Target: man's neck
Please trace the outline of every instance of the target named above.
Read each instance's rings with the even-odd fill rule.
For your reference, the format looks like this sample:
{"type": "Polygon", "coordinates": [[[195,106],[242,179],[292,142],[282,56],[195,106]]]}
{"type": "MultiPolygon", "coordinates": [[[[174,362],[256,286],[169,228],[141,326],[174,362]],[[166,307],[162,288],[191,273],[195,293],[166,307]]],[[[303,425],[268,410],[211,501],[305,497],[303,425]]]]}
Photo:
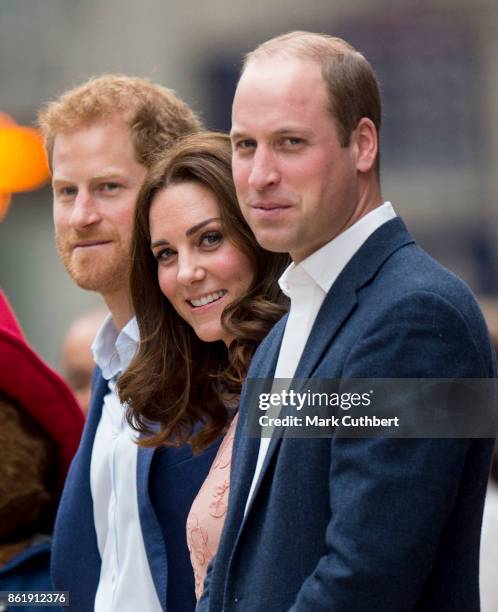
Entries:
{"type": "Polygon", "coordinates": [[[122,291],[111,294],[103,294],[104,299],[113,319],[114,324],[117,330],[121,331],[128,322],[133,316],[133,309],[132,309],[130,297],[127,292],[122,291]]]}
{"type": "Polygon", "coordinates": [[[379,182],[373,171],[368,175],[359,177],[358,181],[359,189],[359,196],[357,209],[359,214],[355,222],[382,204],[383,200],[379,182]]]}
{"type": "Polygon", "coordinates": [[[313,245],[307,245],[307,248],[297,252],[293,251],[289,253],[294,264],[297,265],[310,256],[329,242],[335,239],[349,229],[364,217],[383,204],[380,188],[377,181],[361,181],[358,193],[358,199],[353,212],[342,227],[335,234],[329,235],[328,239],[313,245]]]}

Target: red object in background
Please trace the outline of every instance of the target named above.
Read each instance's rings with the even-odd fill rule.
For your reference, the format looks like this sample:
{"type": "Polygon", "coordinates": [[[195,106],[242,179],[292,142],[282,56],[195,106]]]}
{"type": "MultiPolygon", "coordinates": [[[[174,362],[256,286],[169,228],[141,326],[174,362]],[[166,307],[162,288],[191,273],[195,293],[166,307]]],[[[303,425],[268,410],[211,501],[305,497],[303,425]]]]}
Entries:
{"type": "Polygon", "coordinates": [[[73,394],[62,378],[43,361],[27,343],[21,328],[3,291],[0,288],[0,390],[15,400],[48,434],[57,446],[59,459],[58,466],[58,479],[62,486],[71,461],[78,447],[84,423],[83,414],[73,394]]]}

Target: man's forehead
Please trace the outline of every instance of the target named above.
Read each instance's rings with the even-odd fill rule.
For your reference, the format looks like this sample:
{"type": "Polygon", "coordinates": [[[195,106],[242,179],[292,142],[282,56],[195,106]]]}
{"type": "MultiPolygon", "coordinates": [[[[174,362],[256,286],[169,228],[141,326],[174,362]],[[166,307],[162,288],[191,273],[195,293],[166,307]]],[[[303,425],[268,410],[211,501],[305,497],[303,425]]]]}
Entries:
{"type": "Polygon", "coordinates": [[[319,65],[311,60],[303,60],[292,57],[271,57],[267,58],[251,60],[241,77],[235,94],[232,111],[232,135],[246,130],[249,125],[259,126],[265,124],[277,131],[288,131],[298,126],[309,117],[318,113],[328,114],[328,95],[319,65]]]}
{"type": "Polygon", "coordinates": [[[276,77],[280,77],[284,75],[302,77],[306,74],[316,77],[321,77],[321,66],[318,62],[306,57],[299,57],[293,54],[285,53],[274,53],[254,57],[248,60],[241,74],[239,81],[240,83],[249,78],[253,80],[260,80],[265,81],[276,77]]]}
{"type": "Polygon", "coordinates": [[[280,55],[253,59],[247,65],[239,80],[234,97],[234,109],[241,102],[248,100],[253,100],[257,102],[273,99],[277,101],[283,97],[289,98],[289,102],[306,102],[313,94],[319,94],[320,90],[325,91],[325,84],[319,64],[310,60],[280,55]]]}
{"type": "Polygon", "coordinates": [[[54,135],[54,146],[58,143],[73,140],[76,138],[82,139],[95,138],[95,134],[105,134],[111,131],[120,134],[124,137],[129,136],[131,140],[131,130],[127,122],[119,115],[117,116],[110,116],[100,117],[70,126],[66,126],[58,131],[54,135]]]}
{"type": "Polygon", "coordinates": [[[103,168],[110,167],[120,167],[122,163],[128,163],[134,160],[135,154],[130,128],[123,122],[93,122],[95,123],[80,126],[74,129],[62,131],[55,135],[52,156],[52,163],[54,174],[58,168],[85,164],[103,168]]]}

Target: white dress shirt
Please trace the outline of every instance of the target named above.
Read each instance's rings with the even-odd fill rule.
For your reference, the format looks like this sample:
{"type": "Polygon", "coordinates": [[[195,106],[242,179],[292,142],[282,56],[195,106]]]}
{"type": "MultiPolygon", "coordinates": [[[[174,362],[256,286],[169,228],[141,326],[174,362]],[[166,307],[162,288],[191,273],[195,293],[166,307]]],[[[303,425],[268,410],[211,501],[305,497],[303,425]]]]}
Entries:
{"type": "Polygon", "coordinates": [[[99,582],[95,600],[94,612],[133,612],[140,610],[151,612],[162,612],[148,563],[139,519],[136,478],[137,446],[134,441],[138,435],[129,426],[125,419],[125,407],[120,403],[116,388],[117,378],[128,366],[135,353],[139,339],[138,328],[135,319],[130,320],[119,334],[110,315],[103,324],[92,346],[95,361],[102,371],[103,377],[108,380],[109,391],[104,398],[104,403],[93,446],[90,470],[90,482],[98,547],[102,562],[99,582]]]}
{"type": "MultiPolygon", "coordinates": [[[[307,340],[324,299],[343,269],[372,233],[382,225],[396,216],[391,204],[386,202],[361,218],[352,226],[298,264],[291,263],[279,280],[279,284],[284,294],[288,296],[291,304],[274,375],[276,379],[292,379],[304,349],[307,340]]],[[[246,505],[247,511],[267,453],[271,437],[261,437],[256,467],[246,505]]]]}
{"type": "Polygon", "coordinates": [[[481,612],[496,612],[498,608],[498,500],[498,485],[491,480],[488,487],[484,509],[482,526],[480,560],[480,580],[481,612]]]}

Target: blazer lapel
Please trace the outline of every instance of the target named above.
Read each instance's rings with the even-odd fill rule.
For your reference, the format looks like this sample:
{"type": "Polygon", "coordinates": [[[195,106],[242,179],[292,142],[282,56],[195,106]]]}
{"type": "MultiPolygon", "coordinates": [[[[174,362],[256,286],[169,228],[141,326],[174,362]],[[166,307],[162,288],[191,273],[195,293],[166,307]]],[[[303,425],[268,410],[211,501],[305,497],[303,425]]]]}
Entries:
{"type": "Polygon", "coordinates": [[[329,291],[319,311],[302,354],[294,378],[310,378],[323,356],[357,304],[357,292],[370,281],[390,255],[401,247],[414,242],[401,219],[397,217],[378,228],[364,243],[343,270],[329,291]]]}
{"type": "MultiPolygon", "coordinates": [[[[311,378],[316,367],[357,304],[357,291],[367,283],[374,276],[385,261],[393,252],[406,245],[414,242],[401,219],[397,217],[381,226],[367,239],[341,273],[329,291],[319,311],[297,367],[294,379],[311,378]]],[[[284,426],[275,428],[252,499],[256,497],[257,491],[274,454],[279,447],[285,430],[284,426]]],[[[267,371],[268,376],[273,376],[285,327],[282,327],[279,337],[278,346],[272,369],[267,371]]],[[[260,444],[256,440],[255,449],[251,450],[250,460],[253,474],[260,444]]],[[[253,477],[244,472],[244,477],[249,480],[249,487],[253,477]]],[[[281,416],[286,415],[283,410],[281,416]]],[[[253,404],[252,409],[256,409],[253,404]]]]}
{"type": "Polygon", "coordinates": [[[164,540],[161,528],[151,502],[149,491],[149,479],[152,462],[156,449],[139,447],[137,455],[136,486],[140,522],[146,553],[149,563],[151,573],[161,606],[166,602],[167,592],[167,571],[164,571],[166,566],[166,553],[164,540]]]}
{"type": "Polygon", "coordinates": [[[268,335],[263,341],[253,358],[247,377],[249,379],[269,379],[273,378],[277,362],[283,335],[287,321],[289,315],[285,314],[274,326],[268,335]]]}
{"type": "Polygon", "coordinates": [[[97,367],[94,374],[94,382],[91,405],[80,445],[71,465],[64,488],[57,515],[54,537],[51,569],[56,584],[73,584],[74,598],[81,602],[94,599],[100,575],[101,559],[99,554],[93,514],[93,503],[90,484],[90,468],[93,445],[98,424],[102,413],[103,399],[108,389],[107,381],[101,376],[101,371],[97,367]],[[74,580],[74,575],[66,575],[66,568],[75,569],[74,563],[66,564],[65,559],[68,551],[78,550],[77,558],[81,560],[77,567],[78,580],[74,580]],[[74,590],[81,587],[81,592],[74,590]]]}
{"type": "Polygon", "coordinates": [[[108,381],[102,377],[100,370],[97,366],[96,368],[94,378],[94,388],[92,394],[92,398],[91,405],[89,410],[85,429],[80,447],[90,447],[87,449],[91,452],[96,432],[102,413],[104,397],[108,391],[108,381]]]}
{"type": "Polygon", "coordinates": [[[231,498],[242,502],[237,509],[239,526],[242,522],[246,503],[253,477],[259,451],[260,439],[255,437],[250,437],[248,429],[249,411],[257,410],[257,400],[254,394],[271,389],[274,374],[287,319],[287,314],[273,327],[270,333],[260,346],[254,356],[247,378],[261,380],[261,384],[253,382],[245,383],[241,396],[239,419],[235,439],[232,465],[231,498]]]}

